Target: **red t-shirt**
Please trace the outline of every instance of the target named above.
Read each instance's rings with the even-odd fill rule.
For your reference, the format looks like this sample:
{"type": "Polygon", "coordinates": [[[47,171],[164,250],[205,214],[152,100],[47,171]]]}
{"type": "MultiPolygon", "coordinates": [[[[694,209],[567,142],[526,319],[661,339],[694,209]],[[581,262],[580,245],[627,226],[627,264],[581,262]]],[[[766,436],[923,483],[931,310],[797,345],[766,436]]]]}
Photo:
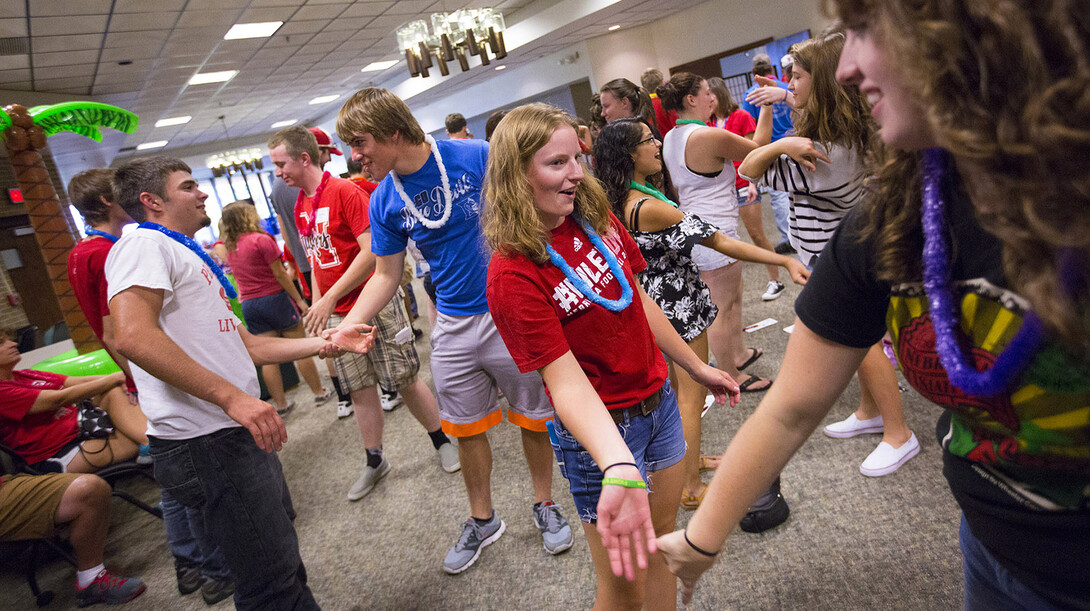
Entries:
{"type": "Polygon", "coordinates": [[[665,138],[666,134],[674,127],[678,118],[676,111],[668,111],[664,110],[661,101],[656,94],[650,94],[651,99],[655,115],[655,120],[661,136],[665,138]]]}
{"type": "Polygon", "coordinates": [[[48,372],[29,370],[18,370],[13,372],[13,380],[0,380],[0,441],[20,454],[27,462],[32,464],[49,458],[77,436],[77,412],[74,406],[68,406],[53,412],[27,414],[42,390],[60,390],[67,376],[48,372]]]}
{"type": "Polygon", "coordinates": [[[372,182],[361,176],[351,176],[347,179],[366,192],[370,196],[378,186],[378,183],[372,182]]]}
{"type": "MultiPolygon", "coordinates": [[[[489,309],[499,332],[520,371],[527,372],[542,368],[571,350],[606,407],[612,409],[628,407],[648,397],[667,380],[666,364],[648,325],[634,275],[647,267],[646,263],[634,241],[616,218],[611,216],[611,233],[601,238],[622,265],[625,279],[633,289],[632,304],[618,313],[592,303],[576,291],[560,269],[548,262],[539,266],[520,254],[509,257],[494,253],[489,265],[487,287],[489,309]]],[[[561,226],[552,231],[552,246],[579,274],[591,282],[596,292],[608,299],[618,299],[622,292],[606,262],[581,229],[569,216],[561,226]]]]}
{"type": "MultiPolygon", "coordinates": [[[[313,198],[303,196],[300,214],[296,215],[297,225],[301,223],[300,216],[304,216],[308,223],[313,213],[315,220],[315,232],[309,236],[304,235],[306,228],[300,226],[300,239],[307,253],[314,278],[323,294],[333,286],[360,252],[357,237],[369,229],[368,205],[369,197],[366,192],[348,180],[330,177],[321,195],[317,210],[313,210],[313,198]]],[[[349,312],[362,289],[364,282],[340,299],[334,308],[334,312],[343,315],[349,312]]]]}
{"type": "MultiPolygon", "coordinates": [[[[79,305],[85,317],[99,341],[104,347],[103,334],[103,318],[110,314],[107,296],[107,283],[104,270],[105,262],[113,243],[108,239],[100,237],[91,237],[76,244],[70,252],[68,259],[68,278],[79,305]]],[[[135,382],[126,376],[126,387],[129,392],[136,392],[135,382]]],[[[116,362],[116,357],[106,349],[116,362]]]]}
{"type": "MultiPolygon", "coordinates": [[[[749,113],[739,108],[732,112],[725,121],[724,128],[726,130],[744,137],[756,130],[756,122],[749,113]]],[[[737,170],[742,161],[738,160],[733,162],[736,172],[736,188],[741,189],[747,187],[749,183],[739,175],[737,175],[737,170]]]]}
{"type": "Polygon", "coordinates": [[[281,260],[281,253],[274,239],[266,233],[251,232],[242,235],[237,242],[235,251],[228,251],[227,258],[238,286],[241,301],[279,294],[284,290],[278,282],[271,269],[271,262],[281,260]]]}

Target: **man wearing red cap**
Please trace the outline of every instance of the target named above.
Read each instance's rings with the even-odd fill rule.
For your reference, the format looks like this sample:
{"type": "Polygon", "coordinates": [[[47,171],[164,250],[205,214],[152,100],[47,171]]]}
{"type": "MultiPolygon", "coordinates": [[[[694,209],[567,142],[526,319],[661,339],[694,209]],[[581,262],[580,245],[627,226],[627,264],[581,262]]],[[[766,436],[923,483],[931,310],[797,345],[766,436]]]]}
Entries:
{"type": "Polygon", "coordinates": [[[317,127],[313,127],[308,129],[314,136],[317,142],[319,149],[319,158],[318,163],[319,167],[324,167],[331,159],[332,155],[343,156],[343,153],[333,145],[330,136],[323,130],[317,127]]]}

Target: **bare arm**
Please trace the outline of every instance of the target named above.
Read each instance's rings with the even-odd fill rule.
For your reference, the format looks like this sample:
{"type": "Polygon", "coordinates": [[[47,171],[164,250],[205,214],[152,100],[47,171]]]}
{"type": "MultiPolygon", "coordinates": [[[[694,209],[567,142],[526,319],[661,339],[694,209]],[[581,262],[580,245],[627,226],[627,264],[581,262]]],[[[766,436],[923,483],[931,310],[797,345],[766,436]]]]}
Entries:
{"type": "Polygon", "coordinates": [[[396,295],[403,272],[405,256],[405,250],[392,255],[376,255],[375,273],[364,287],[350,312],[346,315],[341,327],[353,324],[366,323],[375,317],[380,310],[396,295]]]}
{"type": "Polygon", "coordinates": [[[290,277],[281,260],[276,259],[270,262],[270,267],[273,275],[280,286],[287,292],[289,296],[305,315],[309,307],[304,300],[290,277]]]}
{"type": "Polygon", "coordinates": [[[806,169],[812,172],[816,170],[816,162],[820,160],[826,163],[832,163],[830,159],[822,152],[814,147],[811,139],[800,137],[784,137],[774,143],[758,148],[744,158],[737,172],[745,178],[760,179],[776,159],[785,154],[797,161],[806,169]]]}
{"type": "Polygon", "coordinates": [[[64,388],[57,390],[44,390],[39,393],[27,414],[33,414],[48,412],[53,412],[59,409],[100,395],[125,382],[124,373],[119,372],[110,375],[98,376],[69,376],[64,383],[64,388]]]}
{"type": "MultiPolygon", "coordinates": [[[[731,442],[710,485],[705,501],[690,521],[686,530],[690,540],[703,550],[714,551],[721,549],[726,538],[751,505],[768,487],[829,411],[858,368],[867,350],[847,347],[821,338],[797,319],[776,384],[769,390],[754,413],[743,425],[731,442]]],[[[683,600],[689,602],[696,580],[715,560],[696,553],[685,541],[680,530],[660,538],[660,547],[671,571],[682,579],[683,600]]]]}
{"type": "Polygon", "coordinates": [[[269,336],[260,336],[251,334],[243,327],[239,327],[240,335],[255,365],[275,364],[293,361],[317,355],[325,357],[331,346],[329,342],[318,337],[298,338],[289,338],[269,336]]]}
{"type": "Polygon", "coordinates": [[[342,275],[324,294],[314,293],[321,296],[315,299],[305,319],[306,328],[311,335],[318,336],[325,329],[329,318],[339,300],[364,282],[376,267],[376,259],[370,248],[370,230],[367,230],[356,238],[361,250],[349,265],[348,269],[342,275]]]}
{"type": "Polygon", "coordinates": [[[287,438],[286,427],[271,405],[249,395],[194,360],[175,343],[157,324],[163,304],[164,290],[135,286],[118,293],[110,302],[111,310],[117,318],[117,349],[126,357],[152,375],[188,394],[219,406],[231,418],[248,429],[259,447],[266,451],[279,450],[287,438]]]}
{"type": "Polygon", "coordinates": [[[809,270],[797,259],[766,250],[744,241],[732,238],[719,231],[703,240],[701,244],[733,258],[746,261],[782,266],[789,272],[794,282],[804,285],[810,274],[809,270]]]}
{"type": "Polygon", "coordinates": [[[756,130],[752,135],[752,139],[757,146],[763,146],[771,143],[773,128],[773,114],[772,107],[762,105],[760,108],[756,130]]]}
{"type": "Polygon", "coordinates": [[[129,366],[128,360],[119,353],[116,349],[116,338],[115,321],[112,315],[107,315],[102,318],[103,335],[102,340],[111,355],[124,374],[131,379],[132,375],[129,366]]]}

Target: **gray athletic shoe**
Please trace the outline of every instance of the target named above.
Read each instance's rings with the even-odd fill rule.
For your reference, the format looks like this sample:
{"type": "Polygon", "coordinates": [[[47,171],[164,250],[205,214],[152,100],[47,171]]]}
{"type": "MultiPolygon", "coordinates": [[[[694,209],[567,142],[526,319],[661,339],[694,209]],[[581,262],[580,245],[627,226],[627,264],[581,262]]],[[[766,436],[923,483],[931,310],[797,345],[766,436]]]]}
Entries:
{"type": "Polygon", "coordinates": [[[543,536],[543,546],[547,552],[554,555],[562,553],[572,547],[574,541],[572,531],[570,526],[560,512],[560,507],[547,500],[547,504],[533,507],[534,523],[543,536]]]}
{"type": "Polygon", "coordinates": [[[391,468],[389,462],[383,457],[382,462],[378,468],[365,466],[360,476],[352,486],[348,492],[347,497],[349,501],[358,501],[372,491],[377,482],[387,475],[391,468]]]}
{"type": "Polygon", "coordinates": [[[443,570],[449,574],[458,574],[470,568],[477,560],[482,549],[497,540],[504,533],[506,526],[494,511],[492,517],[484,526],[478,526],[473,517],[463,523],[461,535],[456,543],[447,554],[443,564],[443,570]]]}
{"type": "Polygon", "coordinates": [[[460,470],[460,459],[458,450],[454,447],[452,443],[448,442],[440,446],[437,451],[439,455],[442,468],[449,473],[454,473],[460,470]]]}

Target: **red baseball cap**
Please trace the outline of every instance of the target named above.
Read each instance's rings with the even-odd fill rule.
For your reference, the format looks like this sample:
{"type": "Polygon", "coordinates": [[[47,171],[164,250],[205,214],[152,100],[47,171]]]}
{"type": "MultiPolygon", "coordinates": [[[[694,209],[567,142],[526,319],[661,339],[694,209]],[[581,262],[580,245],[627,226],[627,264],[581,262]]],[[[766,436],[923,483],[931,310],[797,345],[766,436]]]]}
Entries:
{"type": "Polygon", "coordinates": [[[316,138],[319,148],[326,148],[332,154],[343,156],[343,153],[338,149],[332,145],[331,139],[327,133],[321,129],[316,127],[313,127],[308,129],[316,138]]]}

